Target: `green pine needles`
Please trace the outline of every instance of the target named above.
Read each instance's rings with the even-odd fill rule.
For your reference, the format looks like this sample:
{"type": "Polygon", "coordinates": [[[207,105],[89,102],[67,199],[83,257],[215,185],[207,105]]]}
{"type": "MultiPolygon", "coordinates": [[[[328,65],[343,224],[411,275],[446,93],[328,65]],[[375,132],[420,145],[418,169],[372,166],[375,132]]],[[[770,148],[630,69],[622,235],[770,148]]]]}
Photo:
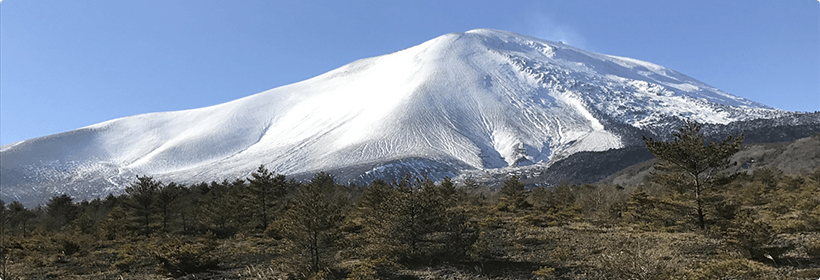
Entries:
{"type": "Polygon", "coordinates": [[[669,186],[683,193],[689,191],[694,195],[699,225],[702,230],[706,228],[703,209],[705,201],[704,196],[706,192],[715,187],[725,185],[734,174],[727,174],[723,172],[731,165],[730,158],[742,149],[743,134],[737,138],[730,136],[718,143],[712,142],[706,145],[704,136],[700,131],[701,125],[688,120],[673,136],[673,141],[661,141],[643,137],[648,150],[662,161],[654,167],[659,171],[666,172],[653,174],[653,180],[664,185],[669,186]]]}

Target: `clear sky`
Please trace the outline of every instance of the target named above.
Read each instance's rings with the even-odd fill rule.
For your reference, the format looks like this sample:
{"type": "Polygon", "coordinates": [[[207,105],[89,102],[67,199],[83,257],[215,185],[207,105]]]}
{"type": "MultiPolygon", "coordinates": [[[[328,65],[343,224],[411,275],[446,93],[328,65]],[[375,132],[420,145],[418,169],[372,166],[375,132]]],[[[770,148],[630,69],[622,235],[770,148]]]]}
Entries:
{"type": "Polygon", "coordinates": [[[218,104],[316,76],[355,60],[386,54],[415,45],[444,34],[480,28],[501,29],[555,41],[561,41],[591,51],[649,61],[683,73],[730,93],[781,109],[799,111],[820,111],[820,4],[817,0],[667,1],[499,1],[379,1],[205,1],[183,0],[175,1],[45,0],[39,1],[7,0],[0,2],[0,145],[53,134],[129,115],[197,108],[218,104]]]}

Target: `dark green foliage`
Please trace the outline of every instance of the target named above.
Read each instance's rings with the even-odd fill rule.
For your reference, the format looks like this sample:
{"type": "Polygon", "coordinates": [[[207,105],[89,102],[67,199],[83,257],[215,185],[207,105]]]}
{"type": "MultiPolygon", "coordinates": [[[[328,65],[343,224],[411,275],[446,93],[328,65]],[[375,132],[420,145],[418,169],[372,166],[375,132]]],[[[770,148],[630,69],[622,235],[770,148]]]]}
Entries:
{"type": "MultiPolygon", "coordinates": [[[[94,231],[97,221],[96,222],[95,209],[87,205],[84,206],[87,206],[80,209],[86,210],[79,213],[76,219],[71,223],[71,227],[74,231],[83,233],[84,234],[92,234],[94,231]]],[[[86,201],[84,204],[88,204],[86,201]]]]}
{"type": "Polygon", "coordinates": [[[424,260],[447,260],[460,258],[466,255],[467,250],[472,243],[473,238],[472,230],[468,225],[466,210],[459,207],[465,200],[466,194],[463,190],[457,189],[449,179],[444,179],[439,185],[429,180],[418,180],[411,178],[405,178],[394,187],[380,180],[375,181],[365,188],[356,206],[355,217],[352,223],[360,225],[361,251],[358,255],[365,258],[384,259],[394,262],[408,261],[412,262],[424,260]]]}
{"type": "Polygon", "coordinates": [[[654,168],[670,174],[656,175],[654,180],[682,192],[687,190],[693,193],[697,211],[698,223],[701,229],[706,229],[704,209],[707,191],[717,186],[724,185],[730,180],[733,175],[721,174],[731,163],[729,158],[742,149],[743,135],[736,138],[730,136],[718,143],[713,142],[706,144],[702,133],[700,133],[701,125],[688,121],[673,135],[674,139],[670,142],[644,138],[648,150],[662,161],[654,168]]]}
{"type": "Polygon", "coordinates": [[[176,206],[178,210],[178,217],[179,225],[181,228],[181,232],[187,234],[195,232],[204,215],[200,209],[200,200],[202,200],[204,195],[201,191],[204,186],[207,190],[207,184],[202,183],[202,184],[195,185],[188,188],[184,188],[180,189],[181,196],[182,197],[176,200],[176,206]]]}
{"type": "Polygon", "coordinates": [[[631,221],[638,222],[645,222],[653,220],[652,214],[655,209],[655,203],[644,190],[640,189],[635,192],[631,194],[627,203],[626,204],[626,214],[631,221]]]}
{"type": "Polygon", "coordinates": [[[52,197],[46,205],[46,213],[48,214],[49,222],[48,228],[51,230],[62,230],[72,222],[76,218],[78,213],[77,208],[73,203],[73,199],[64,193],[63,195],[52,197]]]}
{"type": "Polygon", "coordinates": [[[374,258],[385,257],[389,259],[395,259],[398,253],[398,244],[394,238],[400,229],[395,217],[399,214],[395,211],[399,197],[398,191],[389,184],[381,180],[375,180],[365,188],[356,205],[354,220],[350,222],[354,227],[350,229],[361,234],[357,239],[362,249],[358,253],[361,257],[368,258],[374,258]]]}
{"type": "Polygon", "coordinates": [[[263,230],[267,228],[272,216],[271,212],[278,210],[276,202],[281,201],[281,197],[285,195],[288,189],[285,175],[276,175],[265,168],[264,165],[260,165],[256,171],[252,173],[248,181],[246,200],[252,211],[256,228],[263,230]]]}
{"type": "Polygon", "coordinates": [[[128,218],[128,213],[123,206],[117,205],[110,211],[104,220],[100,223],[99,230],[104,238],[108,240],[112,240],[124,237],[136,232],[133,229],[127,226],[128,218]]]}
{"type": "Polygon", "coordinates": [[[506,180],[503,184],[502,188],[499,193],[501,197],[499,203],[500,207],[504,210],[509,210],[520,209],[525,208],[529,206],[526,200],[526,190],[524,184],[520,182],[518,176],[512,176],[506,180]]]}
{"type": "Polygon", "coordinates": [[[25,208],[19,201],[14,201],[8,205],[7,213],[8,221],[8,227],[13,235],[21,235],[25,237],[30,229],[31,220],[36,217],[36,214],[30,210],[25,208]]]}
{"type": "Polygon", "coordinates": [[[441,226],[441,220],[436,218],[443,216],[443,205],[438,204],[434,199],[433,192],[424,190],[434,184],[426,179],[423,184],[419,181],[398,188],[398,198],[395,202],[397,215],[394,220],[403,228],[396,232],[396,238],[404,254],[408,256],[408,259],[414,260],[424,256],[424,243],[426,235],[431,233],[441,226]]]}
{"type": "Polygon", "coordinates": [[[177,205],[178,205],[177,201],[183,194],[184,187],[173,182],[166,185],[160,185],[157,191],[155,201],[159,216],[162,224],[161,229],[164,232],[170,232],[174,217],[178,211],[177,205]]]}
{"type": "Polygon", "coordinates": [[[347,213],[349,204],[348,193],[343,186],[335,184],[332,176],[324,173],[319,173],[309,183],[304,185],[295,192],[291,201],[291,205],[284,219],[279,225],[283,226],[286,238],[296,243],[297,254],[306,257],[310,271],[315,273],[321,271],[331,263],[331,253],[341,237],[339,229],[343,222],[347,213]]]}
{"type": "Polygon", "coordinates": [[[802,174],[786,174],[775,168],[762,168],[750,175],[743,175],[719,188],[711,188],[704,200],[705,217],[710,223],[707,231],[700,231],[693,205],[691,190],[667,188],[652,183],[641,186],[563,185],[526,191],[516,178],[509,178],[504,185],[459,187],[447,178],[440,182],[408,176],[392,184],[377,180],[364,187],[338,185],[330,175],[320,173],[305,184],[280,179],[282,190],[267,203],[269,224],[263,236],[252,223],[262,223],[262,213],[245,180],[202,183],[188,187],[140,176],[125,195],[74,203],[68,196],[56,196],[48,206],[29,210],[14,202],[3,208],[3,270],[3,279],[36,278],[116,279],[122,278],[307,279],[635,279],[807,279],[816,276],[820,252],[820,169],[802,174]],[[61,217],[56,209],[74,209],[72,218],[61,217]],[[57,227],[55,220],[72,220],[57,227]],[[145,197],[152,198],[145,204],[137,203],[145,197]],[[497,188],[497,194],[482,191],[497,188]],[[485,193],[497,200],[486,200],[485,193]]]}
{"type": "Polygon", "coordinates": [[[558,186],[550,189],[541,187],[530,190],[530,201],[532,202],[533,208],[543,214],[542,219],[532,220],[536,225],[543,226],[564,224],[575,220],[580,217],[582,210],[581,205],[576,202],[577,191],[578,187],[567,183],[563,183],[558,186]]]}
{"type": "Polygon", "coordinates": [[[242,221],[241,215],[243,214],[242,207],[238,207],[241,203],[240,193],[245,186],[244,180],[237,180],[231,183],[227,181],[220,183],[212,182],[210,189],[201,199],[201,210],[205,227],[214,233],[218,237],[223,238],[231,236],[238,231],[242,221]]]}
{"type": "Polygon", "coordinates": [[[396,214],[392,219],[394,224],[395,232],[393,237],[399,249],[398,253],[402,256],[404,261],[433,260],[439,258],[445,258],[450,254],[463,254],[466,248],[452,248],[448,251],[448,246],[458,246],[458,240],[453,239],[453,235],[463,230],[465,221],[458,210],[451,208],[458,203],[458,196],[452,185],[447,180],[438,185],[428,179],[416,180],[411,184],[399,184],[405,187],[397,187],[397,195],[394,201],[394,209],[390,209],[396,214]]]}
{"type": "Polygon", "coordinates": [[[152,222],[155,214],[156,200],[156,195],[163,187],[162,183],[153,179],[153,177],[145,176],[137,176],[138,181],[126,188],[126,192],[129,196],[124,205],[128,208],[133,216],[134,223],[130,225],[136,228],[140,228],[139,232],[144,235],[148,235],[153,231],[152,222]]]}

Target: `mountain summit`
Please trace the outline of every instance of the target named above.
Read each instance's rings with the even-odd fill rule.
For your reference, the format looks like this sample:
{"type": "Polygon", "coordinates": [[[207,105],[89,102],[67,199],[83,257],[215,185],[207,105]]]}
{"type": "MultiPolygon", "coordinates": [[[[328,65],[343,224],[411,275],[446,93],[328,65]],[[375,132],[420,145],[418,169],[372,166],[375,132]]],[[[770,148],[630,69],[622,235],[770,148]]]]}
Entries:
{"type": "Polygon", "coordinates": [[[482,170],[553,162],[580,151],[600,151],[627,146],[634,141],[628,131],[653,132],[669,128],[670,122],[686,118],[703,123],[726,124],[734,121],[774,117],[784,112],[724,92],[675,71],[648,62],[589,52],[564,44],[498,30],[479,29],[461,33],[446,34],[413,47],[382,56],[359,60],[308,80],[276,88],[227,103],[193,110],[145,114],[117,119],[63,133],[18,142],[1,147],[3,200],[42,201],[58,193],[66,193],[81,199],[121,192],[138,174],[185,183],[245,177],[261,164],[278,173],[293,175],[330,171],[349,181],[399,174],[409,171],[435,178],[455,176],[466,170],[482,170]]]}

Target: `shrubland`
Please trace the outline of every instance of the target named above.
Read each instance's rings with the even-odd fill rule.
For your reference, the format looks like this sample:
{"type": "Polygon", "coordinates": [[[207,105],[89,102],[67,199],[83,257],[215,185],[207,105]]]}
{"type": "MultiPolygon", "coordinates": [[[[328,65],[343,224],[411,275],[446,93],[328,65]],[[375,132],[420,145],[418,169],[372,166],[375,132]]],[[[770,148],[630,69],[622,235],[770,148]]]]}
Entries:
{"type": "MultiPolygon", "coordinates": [[[[298,182],[259,167],[249,178],[184,186],[141,175],[123,195],[78,202],[63,194],[54,197],[45,205],[28,210],[17,202],[2,205],[0,278],[7,279],[384,279],[817,279],[820,275],[820,169],[791,175],[770,166],[745,173],[721,173],[726,162],[707,157],[720,154],[697,138],[699,126],[683,127],[679,134],[691,133],[706,150],[704,165],[707,171],[674,167],[675,156],[646,181],[637,185],[578,185],[566,183],[552,187],[527,188],[515,177],[509,177],[492,193],[480,192],[473,182],[434,181],[409,175],[393,182],[377,180],[365,186],[339,185],[329,174],[319,173],[308,182],[298,182]]],[[[720,144],[740,144],[734,138],[711,146],[721,152],[720,144]]]]}

